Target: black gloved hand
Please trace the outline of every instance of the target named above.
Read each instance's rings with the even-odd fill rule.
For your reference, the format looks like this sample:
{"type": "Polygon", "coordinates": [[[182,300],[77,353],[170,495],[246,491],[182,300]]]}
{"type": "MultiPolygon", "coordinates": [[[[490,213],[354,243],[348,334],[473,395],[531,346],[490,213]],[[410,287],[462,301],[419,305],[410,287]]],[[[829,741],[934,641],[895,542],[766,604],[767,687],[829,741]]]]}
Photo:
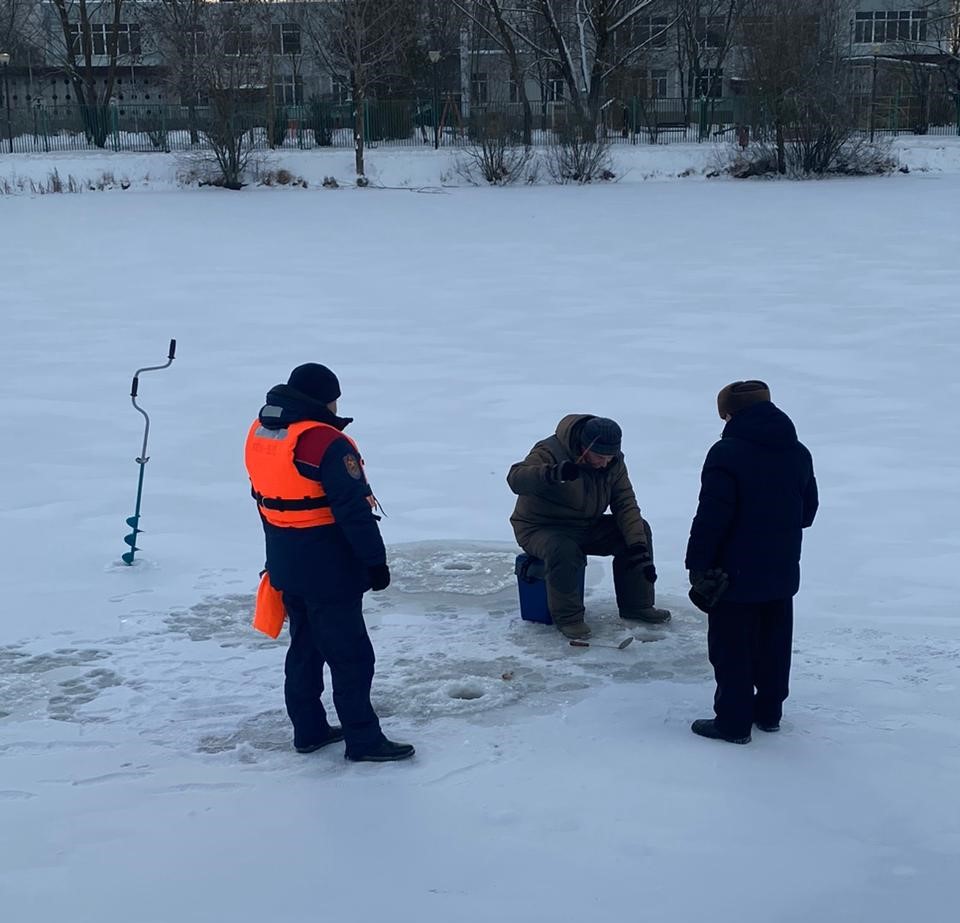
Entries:
{"type": "Polygon", "coordinates": [[[729,577],[724,571],[718,568],[705,571],[691,571],[689,575],[691,586],[688,596],[695,606],[702,611],[708,614],[716,605],[727,589],[729,582],[729,577]]]}
{"type": "Polygon", "coordinates": [[[580,472],[577,466],[572,462],[568,460],[557,464],[547,469],[547,479],[549,483],[554,484],[567,482],[576,480],[580,477],[580,472]]]}
{"type": "Polygon", "coordinates": [[[643,575],[646,581],[653,584],[657,581],[657,573],[652,559],[652,555],[649,549],[646,545],[631,546],[628,550],[631,562],[635,566],[641,567],[643,575]]]}
{"type": "Polygon", "coordinates": [[[387,564],[380,564],[369,568],[368,572],[372,590],[379,591],[386,589],[390,584],[391,579],[389,569],[387,564]]]}

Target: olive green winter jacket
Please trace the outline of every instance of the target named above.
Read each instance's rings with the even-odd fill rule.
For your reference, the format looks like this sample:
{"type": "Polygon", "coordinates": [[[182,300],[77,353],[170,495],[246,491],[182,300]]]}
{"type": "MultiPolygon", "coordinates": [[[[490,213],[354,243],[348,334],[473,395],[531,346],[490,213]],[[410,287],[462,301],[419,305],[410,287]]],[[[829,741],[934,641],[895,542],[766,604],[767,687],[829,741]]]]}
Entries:
{"type": "Polygon", "coordinates": [[[573,414],[564,417],[557,426],[556,435],[536,443],[524,460],[513,465],[507,476],[508,485],[518,498],[511,520],[518,539],[522,545],[524,536],[538,529],[551,528],[576,531],[588,528],[596,523],[609,507],[628,546],[647,544],[640,511],[622,453],[618,454],[605,469],[596,469],[579,464],[579,479],[561,483],[551,483],[547,472],[556,464],[568,460],[576,463],[582,452],[579,436],[584,424],[593,415],[573,414]]]}

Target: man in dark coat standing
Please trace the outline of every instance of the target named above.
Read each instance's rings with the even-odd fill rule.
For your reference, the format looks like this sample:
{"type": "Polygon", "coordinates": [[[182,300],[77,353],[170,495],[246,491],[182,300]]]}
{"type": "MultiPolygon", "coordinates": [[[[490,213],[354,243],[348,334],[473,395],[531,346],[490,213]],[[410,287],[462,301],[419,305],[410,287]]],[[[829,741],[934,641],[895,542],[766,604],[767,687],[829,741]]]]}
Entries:
{"type": "Polygon", "coordinates": [[[641,515],[621,448],[622,432],[613,419],[575,413],[561,419],[555,434],[535,444],[524,460],[513,465],[507,476],[508,485],[518,498],[511,521],[519,544],[530,556],[544,560],[548,607],[555,626],[567,637],[580,640],[591,635],[584,619],[583,578],[587,555],[612,556],[616,597],[621,617],[658,625],[670,621],[670,611],[654,607],[656,575],[650,526],[641,515]]]}
{"type": "Polygon", "coordinates": [[[708,648],[716,679],[715,718],[695,720],[691,728],[697,735],[742,744],[750,742],[753,724],[767,733],[779,730],[783,703],[788,694],[793,624],[793,597],[799,589],[802,530],[812,524],[818,508],[818,492],[810,451],[799,441],[791,419],[771,402],[769,387],[763,381],[737,381],[723,388],[718,395],[718,413],[726,423],[721,440],[710,449],[703,467],[698,508],[692,526],[685,560],[691,581],[690,599],[708,615],[708,648]]]}
{"type": "Polygon", "coordinates": [[[265,533],[267,574],[274,588],[281,591],[290,629],[290,644],[285,663],[285,700],[297,752],[308,753],[345,739],[345,756],[352,761],[384,762],[409,758],[415,748],[386,739],[370,699],[376,657],[363,620],[362,599],[366,590],[383,590],[391,583],[386,554],[374,510],[376,505],[356,444],[342,432],[352,420],[337,415],[340,386],[335,374],[324,366],[310,362],[293,370],[287,383],[273,387],[248,434],[244,457],[265,533]],[[329,666],[333,688],[333,701],[343,727],[330,726],[321,699],[324,665],[329,666]]]}

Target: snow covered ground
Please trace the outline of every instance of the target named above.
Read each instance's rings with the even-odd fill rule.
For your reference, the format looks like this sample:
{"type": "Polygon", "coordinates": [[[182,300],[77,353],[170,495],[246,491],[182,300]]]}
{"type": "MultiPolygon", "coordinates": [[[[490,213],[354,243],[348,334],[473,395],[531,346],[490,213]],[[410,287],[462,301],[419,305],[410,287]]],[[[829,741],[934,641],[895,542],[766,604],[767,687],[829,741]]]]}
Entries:
{"type": "Polygon", "coordinates": [[[960,843],[960,594],[956,409],[960,400],[956,203],[960,177],[945,173],[811,183],[631,183],[591,188],[454,189],[432,196],[400,191],[203,190],[0,198],[0,358],[5,414],[0,503],[0,911],[4,920],[139,923],[337,919],[576,921],[953,922],[960,843]],[[414,762],[387,766],[349,766],[334,749],[303,757],[291,751],[280,691],[284,644],[259,639],[248,626],[263,544],[242,471],[241,441],[266,389],[306,359],[336,368],[374,486],[386,509],[394,586],[369,598],[368,619],[379,659],[374,698],[390,735],[418,745],[414,762]],[[815,455],[823,508],[806,541],[792,692],[782,733],[739,748],[694,738],[688,722],[711,712],[704,620],[686,601],[682,557],[703,455],[719,431],[713,396],[729,379],[763,376],[815,455]],[[632,478],[655,533],[661,602],[674,610],[674,623],[659,632],[633,628],[616,619],[608,561],[590,563],[587,614],[602,641],[638,636],[626,651],[568,648],[553,631],[518,620],[505,469],[570,411],[596,412],[621,420],[632,478]],[[138,565],[119,565],[125,516],[132,514],[142,426],[127,397],[133,369],[162,362],[170,336],[180,343],[172,369],[144,376],[140,395],[153,420],[138,565]]]}
{"type": "MultiPolygon", "coordinates": [[[[30,182],[46,187],[54,170],[65,187],[73,177],[79,189],[128,186],[133,189],[175,189],[196,174],[198,161],[195,154],[138,153],[102,151],[88,151],[45,154],[0,155],[0,194],[8,189],[13,194],[30,193],[30,182]]],[[[681,179],[702,180],[728,163],[735,146],[725,143],[676,143],[657,145],[614,144],[611,148],[612,163],[618,184],[681,179]]],[[[456,149],[426,150],[373,147],[368,149],[366,160],[367,178],[376,186],[408,188],[451,187],[470,185],[457,167],[464,161],[464,153],[456,149]]],[[[355,174],[353,150],[327,149],[300,151],[287,149],[255,155],[251,165],[251,182],[256,182],[256,176],[283,169],[305,180],[311,188],[318,189],[328,175],[342,184],[352,184],[355,174]]],[[[903,136],[880,140],[889,146],[892,158],[910,171],[924,173],[960,173],[960,136],[903,136]]],[[[542,169],[541,182],[548,180],[547,170],[542,169]]]]}

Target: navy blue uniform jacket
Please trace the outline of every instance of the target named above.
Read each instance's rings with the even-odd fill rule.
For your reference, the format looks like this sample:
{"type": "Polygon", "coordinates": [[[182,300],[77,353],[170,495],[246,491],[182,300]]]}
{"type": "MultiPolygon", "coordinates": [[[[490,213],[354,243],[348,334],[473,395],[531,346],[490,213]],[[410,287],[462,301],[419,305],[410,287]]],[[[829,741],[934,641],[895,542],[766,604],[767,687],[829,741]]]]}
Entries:
{"type": "MultiPolygon", "coordinates": [[[[358,479],[359,460],[355,449],[347,439],[321,430],[303,434],[297,444],[295,463],[300,475],[322,483],[335,519],[334,525],[297,529],[272,526],[262,519],[266,542],[266,564],[273,587],[303,597],[333,602],[355,599],[370,589],[369,567],[386,564],[386,553],[376,518],[368,501],[371,491],[362,470],[358,479]]],[[[260,411],[260,423],[266,428],[279,429],[304,420],[326,423],[342,431],[351,420],[333,415],[327,408],[286,385],[279,385],[268,392],[266,405],[260,411]]]]}
{"type": "Polygon", "coordinates": [[[726,424],[721,439],[710,449],[703,466],[699,504],[692,526],[686,556],[686,568],[694,572],[719,567],[729,575],[730,585],[723,597],[724,602],[755,603],[791,598],[799,589],[802,530],[812,524],[818,508],[818,492],[810,451],[799,441],[791,419],[772,403],[766,401],[741,410],[726,424]]]}

